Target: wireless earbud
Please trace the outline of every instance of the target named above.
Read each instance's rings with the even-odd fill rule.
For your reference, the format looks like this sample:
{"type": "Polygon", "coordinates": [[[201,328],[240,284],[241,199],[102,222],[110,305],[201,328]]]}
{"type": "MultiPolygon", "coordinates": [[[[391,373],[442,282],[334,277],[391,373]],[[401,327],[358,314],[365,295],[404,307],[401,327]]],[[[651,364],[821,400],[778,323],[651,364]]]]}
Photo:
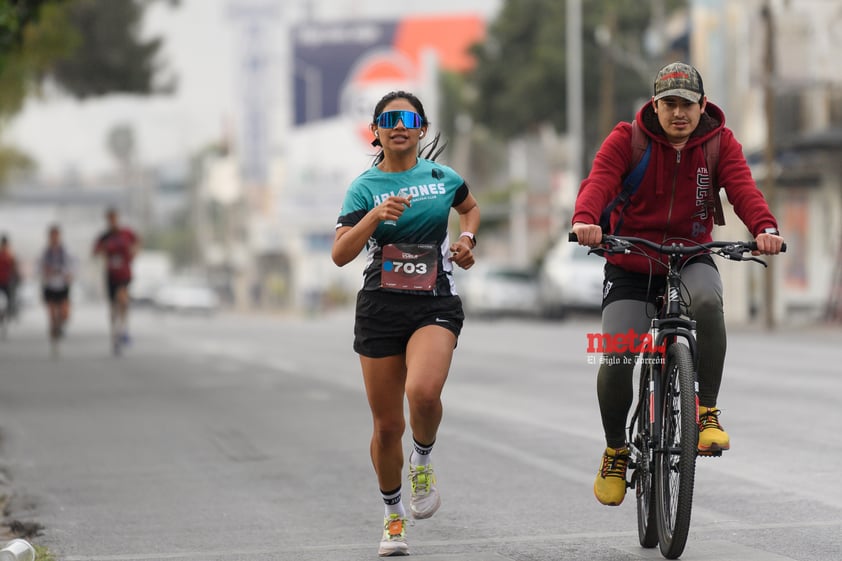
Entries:
{"type": "Polygon", "coordinates": [[[425,134],[424,131],[420,131],[419,136],[419,138],[422,138],[424,135],[425,134]]]}

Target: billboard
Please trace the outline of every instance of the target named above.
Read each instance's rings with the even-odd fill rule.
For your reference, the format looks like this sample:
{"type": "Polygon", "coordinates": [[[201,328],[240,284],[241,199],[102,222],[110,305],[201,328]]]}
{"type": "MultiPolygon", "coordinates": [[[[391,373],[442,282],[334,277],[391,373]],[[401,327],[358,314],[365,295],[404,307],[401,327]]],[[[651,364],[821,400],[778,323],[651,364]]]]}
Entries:
{"type": "Polygon", "coordinates": [[[437,77],[439,70],[467,71],[474,63],[469,48],[485,36],[485,21],[478,15],[413,16],[395,21],[352,21],[310,22],[296,26],[291,30],[293,79],[292,84],[293,118],[286,145],[286,182],[282,191],[281,218],[286,224],[299,224],[301,230],[332,228],[348,184],[371,163],[375,150],[370,143],[373,138],[369,129],[374,106],[385,93],[394,90],[408,90],[419,96],[435,129],[437,109],[437,77]]]}
{"type": "Polygon", "coordinates": [[[293,75],[294,124],[298,126],[317,120],[330,118],[347,111],[370,111],[373,105],[360,107],[360,100],[353,97],[348,90],[359,84],[393,80],[411,84],[421,71],[424,52],[433,52],[441,68],[452,71],[465,71],[471,68],[473,61],[468,51],[471,45],[481,40],[485,32],[485,23],[476,15],[449,16],[409,17],[393,22],[357,21],[306,23],[293,28],[293,75]]]}

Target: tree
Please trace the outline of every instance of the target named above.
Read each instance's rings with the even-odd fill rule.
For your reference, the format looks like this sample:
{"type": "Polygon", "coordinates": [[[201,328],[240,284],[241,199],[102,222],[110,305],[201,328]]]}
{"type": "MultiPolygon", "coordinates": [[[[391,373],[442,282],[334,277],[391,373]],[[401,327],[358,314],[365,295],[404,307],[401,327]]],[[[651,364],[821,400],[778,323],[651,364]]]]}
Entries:
{"type": "MultiPolygon", "coordinates": [[[[66,24],[61,3],[51,0],[34,0],[27,2],[0,2],[0,131],[13,115],[19,112],[28,93],[37,83],[39,76],[49,68],[50,63],[74,47],[74,36],[66,24]]],[[[4,182],[11,171],[32,169],[35,165],[31,158],[14,147],[0,143],[0,185],[4,182]]]]}
{"type": "Polygon", "coordinates": [[[81,38],[76,49],[68,56],[59,58],[46,74],[74,96],[83,98],[117,92],[146,95],[171,92],[175,86],[174,78],[164,78],[165,66],[159,58],[162,42],[160,38],[143,39],[140,34],[140,24],[142,20],[145,4],[134,0],[75,0],[68,5],[68,22],[81,38]]]}
{"type": "Polygon", "coordinates": [[[0,4],[0,53],[5,53],[20,46],[22,42],[24,29],[36,20],[42,4],[49,2],[51,0],[33,0],[27,1],[9,0],[0,4]]]}
{"type": "Polygon", "coordinates": [[[38,83],[39,77],[48,71],[53,62],[74,48],[78,39],[66,22],[65,9],[61,0],[33,0],[29,2],[12,2],[0,4],[0,127],[12,115],[19,111],[26,96],[38,83]]]}
{"type": "MultiPolygon", "coordinates": [[[[140,24],[146,7],[155,0],[0,0],[0,130],[21,108],[27,96],[37,95],[44,84],[48,83],[74,97],[84,98],[116,92],[143,95],[173,92],[176,83],[173,77],[165,77],[166,67],[160,59],[162,43],[161,38],[143,39],[140,34],[140,24]]],[[[5,179],[12,168],[31,164],[28,158],[13,148],[0,144],[0,184],[5,179]]],[[[169,0],[170,5],[177,6],[177,0],[169,0]]]]}
{"type": "MultiPolygon", "coordinates": [[[[555,0],[506,0],[499,15],[491,25],[486,42],[473,48],[478,63],[470,78],[478,94],[470,110],[476,122],[485,124],[496,135],[506,139],[521,136],[550,123],[558,133],[567,130],[566,99],[566,3],[555,0]]],[[[597,42],[597,29],[605,30],[609,21],[614,30],[624,30],[609,37],[615,52],[624,52],[642,60],[644,34],[651,21],[650,3],[633,0],[605,0],[601,2],[583,2],[583,39],[586,145],[593,146],[601,140],[598,136],[599,113],[596,109],[604,86],[605,64],[599,64],[601,57],[608,56],[606,47],[597,42]]],[[[643,75],[637,67],[609,59],[614,77],[612,107],[624,120],[633,115],[635,101],[648,96],[651,88],[650,81],[662,60],[650,60],[647,75],[643,75]]],[[[686,0],[661,0],[669,13],[686,5],[686,0]]]]}

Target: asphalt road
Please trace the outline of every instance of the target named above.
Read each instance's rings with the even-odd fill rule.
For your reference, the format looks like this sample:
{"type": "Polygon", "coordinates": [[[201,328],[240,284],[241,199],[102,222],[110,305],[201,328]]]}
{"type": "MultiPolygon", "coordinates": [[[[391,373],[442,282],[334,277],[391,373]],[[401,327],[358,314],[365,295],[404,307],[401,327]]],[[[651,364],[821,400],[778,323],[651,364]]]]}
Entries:
{"type": "MultiPolygon", "coordinates": [[[[109,355],[104,308],[78,306],[59,359],[50,358],[41,310],[29,310],[0,345],[0,464],[9,501],[5,518],[43,526],[32,542],[49,547],[58,561],[223,560],[374,560],[381,530],[382,506],[368,455],[370,421],[356,356],[351,349],[352,315],[344,310],[318,318],[222,315],[213,319],[134,313],[134,343],[123,358],[109,355]]],[[[562,323],[509,320],[467,321],[445,391],[445,419],[433,454],[444,504],[436,516],[408,528],[412,556],[429,561],[572,560],[626,561],[661,558],[657,551],[638,547],[633,495],[619,508],[602,507],[593,497],[592,484],[603,445],[595,396],[595,366],[588,363],[586,333],[599,329],[594,318],[573,318],[562,323]]],[[[722,419],[732,438],[732,449],[721,458],[699,460],[691,534],[682,560],[831,561],[842,556],[842,493],[838,429],[842,424],[842,329],[838,328],[785,328],[775,333],[732,328],[721,400],[722,419]]]]}

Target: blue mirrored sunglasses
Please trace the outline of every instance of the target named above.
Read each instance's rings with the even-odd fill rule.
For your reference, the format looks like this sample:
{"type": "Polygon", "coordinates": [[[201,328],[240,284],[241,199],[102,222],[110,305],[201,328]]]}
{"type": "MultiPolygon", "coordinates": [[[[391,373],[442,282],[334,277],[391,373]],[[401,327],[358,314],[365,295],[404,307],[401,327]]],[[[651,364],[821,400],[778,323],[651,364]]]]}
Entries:
{"type": "Polygon", "coordinates": [[[377,117],[376,122],[379,127],[391,129],[397,126],[398,121],[402,122],[405,128],[410,129],[416,129],[421,128],[423,121],[422,117],[416,112],[405,110],[384,111],[377,117]]]}

